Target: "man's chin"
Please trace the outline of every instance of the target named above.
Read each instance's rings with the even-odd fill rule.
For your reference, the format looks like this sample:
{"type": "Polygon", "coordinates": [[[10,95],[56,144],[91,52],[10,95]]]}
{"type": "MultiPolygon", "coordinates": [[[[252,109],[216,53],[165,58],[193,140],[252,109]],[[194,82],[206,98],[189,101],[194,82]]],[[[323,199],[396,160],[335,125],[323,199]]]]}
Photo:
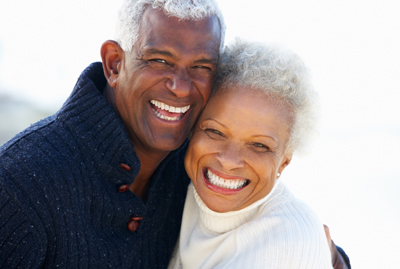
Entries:
{"type": "Polygon", "coordinates": [[[151,143],[154,150],[162,152],[170,152],[175,150],[179,148],[185,141],[188,136],[181,136],[177,138],[162,138],[156,139],[151,143]]]}
{"type": "Polygon", "coordinates": [[[192,124],[186,119],[178,125],[172,126],[164,126],[160,125],[156,126],[152,125],[150,130],[149,135],[150,133],[149,140],[151,147],[160,151],[166,151],[170,152],[179,148],[186,140],[189,136],[190,129],[186,127],[192,124]]]}

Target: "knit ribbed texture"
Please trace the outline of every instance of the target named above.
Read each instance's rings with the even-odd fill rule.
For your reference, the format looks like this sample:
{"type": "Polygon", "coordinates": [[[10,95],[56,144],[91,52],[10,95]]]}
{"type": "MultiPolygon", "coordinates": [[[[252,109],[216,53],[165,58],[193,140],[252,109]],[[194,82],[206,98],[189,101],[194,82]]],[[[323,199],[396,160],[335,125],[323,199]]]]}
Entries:
{"type": "Polygon", "coordinates": [[[183,167],[183,160],[187,145],[187,142],[179,149],[171,153],[159,166],[150,180],[149,191],[145,202],[129,191],[122,193],[117,192],[119,186],[132,183],[140,168],[140,164],[126,131],[121,121],[100,92],[106,84],[101,63],[94,63],[82,73],[71,95],[60,110],[55,114],[35,124],[23,131],[0,148],[0,268],[166,268],[179,232],[184,201],[189,181],[183,167]],[[139,229],[133,233],[126,228],[129,218],[135,216],[143,216],[139,229]],[[127,171],[120,167],[120,163],[128,164],[133,170],[127,171]]]}
{"type": "Polygon", "coordinates": [[[193,186],[189,185],[185,206],[178,251],[170,264],[170,268],[259,268],[282,269],[317,269],[332,268],[330,252],[326,239],[322,224],[308,206],[295,198],[279,180],[269,195],[263,199],[239,211],[223,213],[214,212],[205,205],[197,194],[193,186]]]}

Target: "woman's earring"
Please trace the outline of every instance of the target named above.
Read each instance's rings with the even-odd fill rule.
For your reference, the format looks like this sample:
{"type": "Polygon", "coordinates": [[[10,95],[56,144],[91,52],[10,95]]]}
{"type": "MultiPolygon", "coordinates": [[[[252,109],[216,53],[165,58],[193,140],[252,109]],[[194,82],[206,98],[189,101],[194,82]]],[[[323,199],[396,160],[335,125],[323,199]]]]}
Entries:
{"type": "Polygon", "coordinates": [[[277,177],[280,177],[281,173],[278,172],[277,175],[277,177]]]}

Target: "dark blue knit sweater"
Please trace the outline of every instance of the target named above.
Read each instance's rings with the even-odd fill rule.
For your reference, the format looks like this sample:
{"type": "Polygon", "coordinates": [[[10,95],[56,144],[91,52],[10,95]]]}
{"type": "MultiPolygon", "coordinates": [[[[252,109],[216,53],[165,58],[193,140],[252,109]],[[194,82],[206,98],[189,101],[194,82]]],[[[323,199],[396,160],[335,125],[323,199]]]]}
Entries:
{"type": "Polygon", "coordinates": [[[102,95],[100,90],[106,85],[101,63],[94,63],[82,73],[72,93],[63,106],[56,114],[33,125],[15,137],[0,148],[0,268],[136,268],[166,268],[179,233],[184,201],[189,180],[184,170],[183,163],[187,142],[179,149],[171,153],[160,165],[151,178],[147,198],[145,202],[129,191],[121,193],[117,191],[119,186],[132,183],[140,168],[140,164],[126,131],[121,121],[102,95]],[[143,217],[137,231],[131,232],[127,227],[128,219],[135,216],[143,217]],[[120,163],[128,164],[133,170],[127,171],[121,168],[120,163]]]}

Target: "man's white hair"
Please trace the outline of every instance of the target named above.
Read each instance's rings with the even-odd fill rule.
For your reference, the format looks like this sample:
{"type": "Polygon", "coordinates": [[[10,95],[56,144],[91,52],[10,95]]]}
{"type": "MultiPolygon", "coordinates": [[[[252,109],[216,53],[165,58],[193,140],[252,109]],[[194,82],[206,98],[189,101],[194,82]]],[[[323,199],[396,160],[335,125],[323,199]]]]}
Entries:
{"type": "Polygon", "coordinates": [[[292,113],[292,122],[290,123],[289,140],[286,146],[286,152],[295,153],[304,153],[307,145],[315,133],[318,107],[318,95],[311,85],[309,72],[303,61],[294,53],[277,45],[269,45],[237,39],[226,47],[224,52],[221,56],[221,63],[217,72],[217,79],[214,94],[221,90],[228,90],[233,87],[237,87],[264,92],[268,96],[273,98],[289,108],[292,113]]]}
{"type": "Polygon", "coordinates": [[[154,9],[161,10],[168,16],[176,17],[185,20],[201,20],[212,16],[216,16],[220,22],[221,32],[220,49],[221,53],[224,46],[225,26],[222,14],[215,0],[125,0],[122,5],[119,11],[116,28],[116,40],[124,51],[130,52],[137,39],[139,34],[140,24],[144,11],[149,7],[154,9]]]}

